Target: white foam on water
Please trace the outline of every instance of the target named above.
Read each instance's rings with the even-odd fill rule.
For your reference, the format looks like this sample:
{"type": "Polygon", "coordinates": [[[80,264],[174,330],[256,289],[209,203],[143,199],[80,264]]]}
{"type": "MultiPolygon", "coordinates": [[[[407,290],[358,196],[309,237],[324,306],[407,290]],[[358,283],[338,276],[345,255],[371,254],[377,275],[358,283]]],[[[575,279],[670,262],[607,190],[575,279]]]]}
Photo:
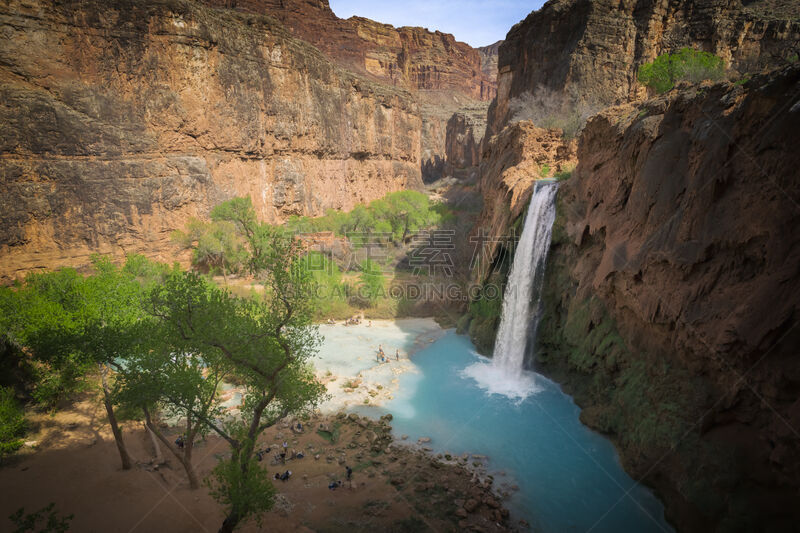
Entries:
{"type": "Polygon", "coordinates": [[[511,374],[504,368],[494,364],[488,359],[483,358],[460,371],[462,376],[474,380],[478,386],[489,394],[501,395],[516,403],[520,403],[532,395],[544,389],[537,384],[535,373],[527,371],[511,374]]]}

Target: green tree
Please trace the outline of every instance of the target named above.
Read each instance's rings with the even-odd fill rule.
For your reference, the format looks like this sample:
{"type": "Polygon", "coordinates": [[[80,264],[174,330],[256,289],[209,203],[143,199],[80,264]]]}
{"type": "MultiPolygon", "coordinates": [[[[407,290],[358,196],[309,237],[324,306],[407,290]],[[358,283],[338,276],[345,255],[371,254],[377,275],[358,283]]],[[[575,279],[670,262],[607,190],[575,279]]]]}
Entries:
{"type": "Polygon", "coordinates": [[[218,465],[209,484],[215,497],[226,506],[228,513],[220,531],[231,531],[243,520],[251,516],[259,516],[270,508],[272,489],[268,473],[254,460],[257,440],[263,431],[291,413],[301,413],[317,404],[326,389],[316,379],[307,361],[316,351],[320,340],[316,327],[312,323],[312,278],[300,261],[302,246],[287,231],[257,222],[250,200],[238,198],[217,206],[212,213],[212,218],[234,222],[246,239],[249,256],[248,265],[250,273],[264,285],[263,299],[239,298],[204,281],[194,273],[175,272],[151,292],[148,312],[162,322],[164,338],[169,338],[175,352],[200,356],[206,365],[225,367],[244,389],[241,416],[220,421],[202,412],[193,405],[179,405],[172,397],[163,400],[187,410],[198,423],[203,424],[226,440],[231,448],[231,457],[218,465]]]}
{"type": "MultiPolygon", "coordinates": [[[[151,320],[141,320],[138,325],[138,349],[132,350],[119,369],[119,387],[117,397],[122,404],[142,411],[148,429],[178,460],[184,468],[191,488],[199,488],[199,480],[193,465],[192,458],[196,437],[209,429],[202,420],[214,420],[222,415],[218,394],[220,386],[228,371],[226,362],[219,358],[205,358],[188,350],[183,335],[178,335],[160,320],[157,311],[153,307],[151,320]],[[182,446],[178,446],[164,435],[155,418],[160,411],[171,417],[184,420],[184,431],[182,435],[182,446]]],[[[217,289],[212,283],[198,276],[193,287],[194,292],[186,297],[189,303],[203,298],[198,293],[217,289]]],[[[176,269],[168,277],[165,284],[186,275],[176,269]]],[[[163,290],[160,284],[151,289],[151,296],[163,290]]]]}
{"type": "Polygon", "coordinates": [[[85,385],[83,378],[93,363],[76,351],[73,342],[64,342],[64,338],[73,340],[79,336],[87,317],[86,299],[84,278],[73,269],[62,269],[54,272],[29,274],[20,286],[5,291],[1,302],[6,337],[13,345],[30,350],[35,378],[32,395],[37,402],[53,409],[56,403],[85,385]]]}
{"type": "Polygon", "coordinates": [[[663,93],[673,88],[678,81],[688,81],[694,83],[698,83],[705,80],[719,80],[724,76],[725,72],[724,60],[710,53],[688,48],[683,48],[674,53],[658,56],[653,62],[642,65],[639,70],[638,78],[641,83],[659,93],[663,93]]]}
{"type": "Polygon", "coordinates": [[[134,269],[142,276],[146,260],[134,255],[123,270],[112,264],[107,257],[93,256],[94,273],[85,277],[70,269],[30,275],[20,287],[4,293],[1,304],[4,309],[3,316],[14,316],[14,320],[8,321],[6,333],[15,343],[30,350],[38,373],[33,392],[34,399],[50,407],[86,384],[85,378],[92,368],[98,368],[100,375],[103,402],[121,459],[123,469],[131,469],[131,462],[115,413],[112,395],[113,383],[113,369],[130,356],[137,345],[137,330],[142,316],[142,299],[144,295],[142,280],[137,278],[134,269]]]}
{"type": "Polygon", "coordinates": [[[243,240],[239,234],[234,223],[226,220],[214,220],[210,222],[204,222],[193,218],[189,223],[186,231],[175,231],[172,235],[173,240],[185,248],[192,250],[192,265],[204,269],[213,274],[218,272],[227,280],[227,274],[235,274],[241,270],[247,258],[247,254],[243,240]]]}

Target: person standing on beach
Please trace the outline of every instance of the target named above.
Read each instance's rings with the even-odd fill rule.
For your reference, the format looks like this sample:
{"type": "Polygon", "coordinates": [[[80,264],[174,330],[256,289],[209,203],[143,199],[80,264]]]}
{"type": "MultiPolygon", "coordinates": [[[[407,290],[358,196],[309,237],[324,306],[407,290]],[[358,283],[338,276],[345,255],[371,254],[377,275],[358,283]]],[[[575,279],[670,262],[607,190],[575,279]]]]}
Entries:
{"type": "Polygon", "coordinates": [[[396,361],[399,361],[399,349],[396,349],[396,361]]]}

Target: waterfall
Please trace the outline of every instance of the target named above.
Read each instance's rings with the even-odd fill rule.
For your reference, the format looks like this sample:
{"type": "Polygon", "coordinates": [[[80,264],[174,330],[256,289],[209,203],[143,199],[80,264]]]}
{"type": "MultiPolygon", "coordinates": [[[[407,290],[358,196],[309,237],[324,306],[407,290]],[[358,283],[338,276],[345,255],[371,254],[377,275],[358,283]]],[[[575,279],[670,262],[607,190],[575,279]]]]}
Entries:
{"type": "Polygon", "coordinates": [[[524,372],[523,365],[528,338],[534,338],[540,317],[540,304],[545,264],[550,245],[553,224],[555,219],[555,200],[558,184],[551,181],[537,181],[534,186],[534,190],[514,257],[503,298],[501,319],[495,344],[493,358],[490,363],[479,362],[465,369],[464,373],[474,379],[484,388],[490,392],[523,399],[536,390],[533,373],[524,372]]]}
{"type": "Polygon", "coordinates": [[[534,337],[540,316],[539,308],[545,263],[550,245],[553,224],[555,217],[555,197],[558,184],[549,182],[538,182],[535,187],[508,279],[503,301],[501,318],[494,349],[493,364],[509,376],[518,375],[522,372],[523,362],[527,340],[532,331],[534,337]],[[531,312],[535,314],[531,320],[531,312]]]}

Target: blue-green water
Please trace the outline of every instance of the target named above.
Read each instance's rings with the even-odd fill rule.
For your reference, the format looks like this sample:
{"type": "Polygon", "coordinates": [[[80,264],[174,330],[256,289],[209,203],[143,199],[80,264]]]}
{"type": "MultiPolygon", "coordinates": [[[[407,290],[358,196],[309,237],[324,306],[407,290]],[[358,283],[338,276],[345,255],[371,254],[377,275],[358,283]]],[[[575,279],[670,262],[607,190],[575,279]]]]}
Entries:
{"type": "Polygon", "coordinates": [[[488,468],[495,473],[495,485],[519,486],[507,504],[514,516],[528,521],[534,531],[553,532],[659,532],[672,530],[663,517],[663,507],[647,488],[635,482],[622,469],[612,444],[602,436],[591,431],[578,421],[579,407],[553,383],[541,376],[530,374],[527,378],[536,380],[537,392],[520,401],[498,394],[489,394],[464,373],[465,368],[485,359],[475,354],[474,347],[466,337],[450,332],[415,354],[412,361],[420,371],[400,376],[400,392],[382,409],[372,408],[371,414],[381,411],[392,412],[395,435],[407,434],[410,442],[428,436],[435,452],[459,455],[466,453],[487,455],[489,459],[488,468]]]}

